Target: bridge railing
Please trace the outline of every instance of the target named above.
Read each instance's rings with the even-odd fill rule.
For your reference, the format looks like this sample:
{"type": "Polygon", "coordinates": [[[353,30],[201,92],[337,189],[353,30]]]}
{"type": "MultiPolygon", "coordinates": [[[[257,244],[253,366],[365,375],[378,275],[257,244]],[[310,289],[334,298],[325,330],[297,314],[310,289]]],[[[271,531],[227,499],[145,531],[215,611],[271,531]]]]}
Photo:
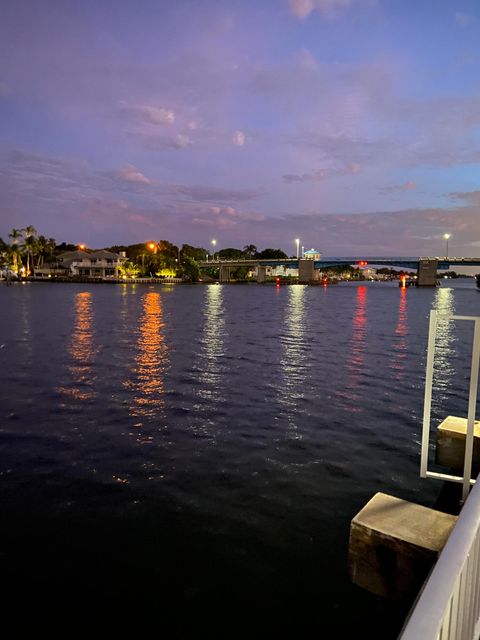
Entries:
{"type": "Polygon", "coordinates": [[[480,482],[477,482],[465,503],[455,526],[430,575],[400,635],[398,640],[477,640],[480,636],[480,482]]]}

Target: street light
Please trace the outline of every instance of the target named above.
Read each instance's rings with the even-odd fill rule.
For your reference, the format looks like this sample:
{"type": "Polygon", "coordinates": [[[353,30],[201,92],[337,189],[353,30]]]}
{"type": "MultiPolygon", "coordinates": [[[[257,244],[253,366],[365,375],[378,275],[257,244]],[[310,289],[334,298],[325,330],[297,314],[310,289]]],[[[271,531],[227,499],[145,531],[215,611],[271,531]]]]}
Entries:
{"type": "Polygon", "coordinates": [[[446,241],[446,257],[448,257],[448,241],[450,237],[450,234],[445,233],[444,236],[443,236],[446,241]]]}
{"type": "Polygon", "coordinates": [[[296,244],[296,256],[298,260],[299,258],[299,247],[300,239],[298,238],[295,240],[296,244]]]}
{"type": "Polygon", "coordinates": [[[214,249],[213,250],[213,260],[215,260],[215,247],[217,243],[216,239],[212,239],[211,244],[212,244],[214,249]]]}

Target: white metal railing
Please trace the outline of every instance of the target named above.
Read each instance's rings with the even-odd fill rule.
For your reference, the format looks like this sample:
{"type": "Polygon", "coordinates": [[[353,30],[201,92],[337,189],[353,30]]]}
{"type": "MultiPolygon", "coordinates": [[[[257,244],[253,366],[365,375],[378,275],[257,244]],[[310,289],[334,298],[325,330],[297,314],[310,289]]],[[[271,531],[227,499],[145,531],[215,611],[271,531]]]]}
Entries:
{"type": "Polygon", "coordinates": [[[436,310],[431,310],[430,315],[426,375],[423,423],[421,457],[420,476],[462,483],[463,487],[462,496],[463,501],[467,498],[471,485],[476,482],[471,477],[473,451],[474,429],[480,360],[480,317],[441,314],[440,319],[445,320],[474,321],[474,327],[470,379],[466,439],[463,476],[451,475],[428,470],[428,459],[430,432],[433,375],[436,335],[439,315],[436,310]]]}
{"type": "Polygon", "coordinates": [[[462,497],[464,504],[456,524],[429,577],[400,635],[398,640],[479,640],[480,636],[480,483],[471,478],[473,451],[474,429],[480,361],[480,317],[439,314],[433,309],[430,314],[425,393],[420,476],[463,483],[462,497]],[[432,393],[437,324],[439,317],[444,320],[474,321],[466,438],[463,477],[428,471],[428,465],[432,393]],[[471,484],[475,485],[469,496],[471,484]]]}
{"type": "Polygon", "coordinates": [[[400,635],[398,640],[477,640],[480,636],[480,482],[477,482],[462,508],[459,518],[426,583],[400,635]]]}

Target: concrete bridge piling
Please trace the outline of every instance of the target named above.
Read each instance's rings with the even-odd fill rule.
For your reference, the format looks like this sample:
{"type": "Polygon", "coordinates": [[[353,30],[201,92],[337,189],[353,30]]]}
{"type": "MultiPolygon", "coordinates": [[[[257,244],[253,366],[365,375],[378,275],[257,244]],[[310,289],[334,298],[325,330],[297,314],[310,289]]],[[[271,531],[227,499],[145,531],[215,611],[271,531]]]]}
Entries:
{"type": "Polygon", "coordinates": [[[437,275],[438,259],[420,259],[418,265],[417,278],[417,286],[435,286],[437,283],[437,275]]]}

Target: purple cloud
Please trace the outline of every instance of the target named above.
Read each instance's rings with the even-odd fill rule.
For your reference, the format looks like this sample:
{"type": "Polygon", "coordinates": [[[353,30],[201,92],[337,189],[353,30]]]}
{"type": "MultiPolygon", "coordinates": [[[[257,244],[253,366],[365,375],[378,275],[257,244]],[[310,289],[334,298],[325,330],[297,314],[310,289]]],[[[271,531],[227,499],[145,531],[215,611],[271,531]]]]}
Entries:
{"type": "Polygon", "coordinates": [[[329,168],[321,169],[311,173],[306,173],[301,175],[293,174],[289,174],[283,175],[283,180],[288,183],[317,182],[321,182],[331,177],[336,176],[354,175],[359,173],[362,167],[358,164],[352,164],[351,166],[339,168],[329,168]]]}
{"type": "Polygon", "coordinates": [[[470,205],[475,206],[480,206],[480,189],[475,191],[465,192],[453,192],[449,194],[450,198],[454,200],[458,200],[463,201],[470,205]]]}
{"type": "Polygon", "coordinates": [[[149,105],[142,105],[136,104],[134,105],[122,105],[120,109],[121,113],[138,121],[155,125],[173,124],[175,121],[175,114],[173,110],[168,108],[149,105]]]}
{"type": "Polygon", "coordinates": [[[153,182],[150,180],[132,165],[128,165],[120,169],[114,173],[119,179],[127,182],[145,184],[149,185],[153,182]]]}
{"type": "Polygon", "coordinates": [[[416,189],[417,185],[413,180],[409,180],[402,184],[385,187],[379,189],[379,193],[386,195],[404,192],[412,191],[416,189]]]}

